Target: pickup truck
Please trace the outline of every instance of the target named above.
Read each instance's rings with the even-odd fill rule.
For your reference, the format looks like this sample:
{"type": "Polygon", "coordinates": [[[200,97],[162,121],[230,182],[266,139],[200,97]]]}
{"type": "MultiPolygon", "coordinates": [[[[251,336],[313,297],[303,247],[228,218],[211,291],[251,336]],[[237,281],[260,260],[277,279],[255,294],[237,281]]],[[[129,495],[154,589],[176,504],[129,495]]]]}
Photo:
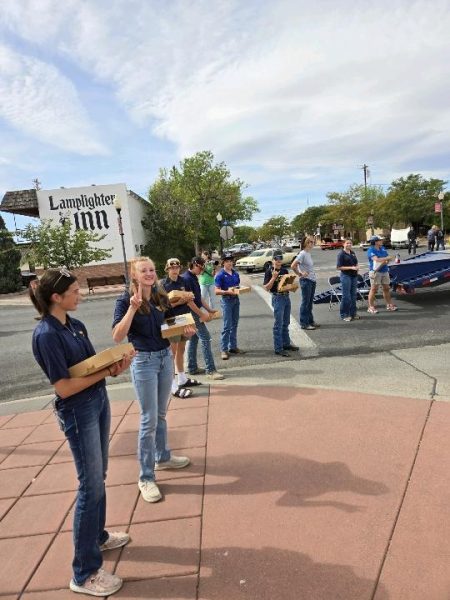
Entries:
{"type": "Polygon", "coordinates": [[[341,240],[328,238],[324,238],[320,246],[322,250],[333,249],[343,248],[344,244],[345,243],[341,240]]]}

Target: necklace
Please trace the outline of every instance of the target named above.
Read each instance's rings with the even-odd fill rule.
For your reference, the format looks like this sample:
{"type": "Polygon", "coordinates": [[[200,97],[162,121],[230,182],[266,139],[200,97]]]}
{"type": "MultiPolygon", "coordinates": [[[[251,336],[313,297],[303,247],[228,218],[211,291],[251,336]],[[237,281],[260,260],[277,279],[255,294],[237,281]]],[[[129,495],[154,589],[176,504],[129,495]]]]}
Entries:
{"type": "Polygon", "coordinates": [[[77,335],[70,322],[69,320],[68,323],[69,324],[64,324],[64,328],[66,328],[72,335],[75,339],[77,336],[77,335]]]}

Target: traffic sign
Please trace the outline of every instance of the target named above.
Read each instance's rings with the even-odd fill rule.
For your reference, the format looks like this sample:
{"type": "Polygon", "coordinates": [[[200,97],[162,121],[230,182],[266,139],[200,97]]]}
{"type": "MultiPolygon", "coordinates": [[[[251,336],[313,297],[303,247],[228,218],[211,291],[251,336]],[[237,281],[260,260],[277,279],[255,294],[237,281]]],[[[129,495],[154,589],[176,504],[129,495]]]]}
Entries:
{"type": "Polygon", "coordinates": [[[233,228],[229,226],[222,226],[220,230],[220,235],[222,239],[227,240],[231,239],[233,237],[234,233],[233,228]]]}

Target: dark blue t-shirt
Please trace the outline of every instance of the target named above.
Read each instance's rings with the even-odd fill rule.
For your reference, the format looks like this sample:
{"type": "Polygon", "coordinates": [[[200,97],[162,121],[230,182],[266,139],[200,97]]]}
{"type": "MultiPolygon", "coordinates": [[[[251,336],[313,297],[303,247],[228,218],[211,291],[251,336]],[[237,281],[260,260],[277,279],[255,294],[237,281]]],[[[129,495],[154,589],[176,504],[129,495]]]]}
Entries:
{"type": "MultiPolygon", "coordinates": [[[[32,351],[37,362],[49,380],[52,385],[62,379],[70,379],[69,368],[95,354],[95,350],[90,341],[84,324],[78,320],[67,316],[66,326],[53,316],[50,315],[43,318],[35,328],[32,338],[32,351]]],[[[78,402],[90,399],[93,390],[105,387],[105,379],[61,401],[66,405],[73,400],[78,402]]]]}
{"type": "Polygon", "coordinates": [[[234,287],[240,285],[240,277],[237,271],[233,269],[231,274],[227,273],[223,268],[215,277],[215,286],[225,291],[229,289],[230,287],[234,287]]]}
{"type": "Polygon", "coordinates": [[[188,270],[181,276],[185,283],[185,289],[194,293],[194,301],[196,305],[199,309],[203,307],[201,295],[201,290],[198,278],[195,274],[188,270]]]}
{"type": "MultiPolygon", "coordinates": [[[[174,290],[188,291],[186,289],[185,280],[180,276],[178,276],[177,280],[173,281],[169,276],[165,278],[160,281],[167,293],[168,293],[174,290]]],[[[179,305],[170,307],[166,314],[167,317],[171,317],[183,314],[189,313],[190,310],[186,303],[184,303],[179,305]]]]}
{"type": "MultiPolygon", "coordinates": [[[[337,257],[337,268],[344,267],[358,266],[358,260],[355,253],[352,251],[348,253],[341,249],[337,257]]],[[[354,269],[349,270],[345,269],[342,273],[353,277],[357,277],[357,271],[353,270],[354,269]]]]}
{"type": "MultiPolygon", "coordinates": [[[[282,266],[276,279],[272,287],[269,291],[271,293],[278,293],[278,286],[280,282],[281,276],[285,275],[289,273],[288,269],[286,267],[282,266]]],[[[266,271],[265,270],[263,285],[265,285],[271,280],[273,273],[274,268],[272,264],[266,271]]]]}
{"type": "MultiPolygon", "coordinates": [[[[170,341],[161,337],[161,325],[165,322],[166,313],[149,301],[150,309],[149,314],[136,312],[134,316],[127,336],[130,343],[132,343],[135,350],[143,352],[153,352],[162,350],[170,346],[170,341]]],[[[116,301],[112,326],[113,328],[122,320],[129,308],[130,304],[130,294],[126,290],[116,301]]]]}

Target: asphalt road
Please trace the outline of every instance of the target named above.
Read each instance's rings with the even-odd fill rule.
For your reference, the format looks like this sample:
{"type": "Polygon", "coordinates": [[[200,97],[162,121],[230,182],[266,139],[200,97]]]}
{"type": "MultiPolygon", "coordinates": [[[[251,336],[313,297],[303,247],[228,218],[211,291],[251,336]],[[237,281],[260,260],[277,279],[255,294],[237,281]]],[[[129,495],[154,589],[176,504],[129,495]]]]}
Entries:
{"type": "MultiPolygon", "coordinates": [[[[286,359],[273,355],[272,336],[273,319],[271,310],[263,295],[253,292],[241,296],[241,318],[239,328],[239,346],[248,352],[244,355],[233,358],[226,362],[220,360],[219,343],[221,320],[214,321],[208,325],[212,336],[217,368],[228,374],[237,366],[266,365],[268,369],[276,369],[280,362],[294,361],[307,359],[313,361],[315,356],[349,356],[398,349],[417,348],[419,353],[422,346],[436,346],[449,341],[450,317],[450,283],[436,288],[418,290],[414,296],[400,296],[394,299],[400,310],[394,314],[381,310],[378,315],[368,315],[363,306],[361,310],[362,320],[349,323],[340,322],[337,305],[330,311],[327,304],[317,305],[314,310],[315,318],[323,327],[306,335],[303,331],[293,332],[301,347],[301,352],[286,359]]],[[[1,306],[0,311],[1,376],[0,403],[8,401],[51,393],[51,388],[35,362],[31,352],[31,333],[36,324],[34,308],[29,307],[1,306]]],[[[77,315],[86,325],[94,345],[98,351],[112,345],[110,330],[114,301],[113,297],[86,301],[80,305],[77,315]]],[[[318,276],[318,292],[328,288],[328,277],[335,274],[336,251],[323,251],[314,248],[313,256],[318,276]]],[[[293,323],[298,320],[300,298],[298,293],[291,294],[293,323]]],[[[367,270],[366,252],[357,250],[362,272],[367,270]]],[[[259,286],[262,282],[262,273],[249,275],[252,286],[259,286]]],[[[118,377],[117,382],[129,380],[129,374],[118,377]]]]}

